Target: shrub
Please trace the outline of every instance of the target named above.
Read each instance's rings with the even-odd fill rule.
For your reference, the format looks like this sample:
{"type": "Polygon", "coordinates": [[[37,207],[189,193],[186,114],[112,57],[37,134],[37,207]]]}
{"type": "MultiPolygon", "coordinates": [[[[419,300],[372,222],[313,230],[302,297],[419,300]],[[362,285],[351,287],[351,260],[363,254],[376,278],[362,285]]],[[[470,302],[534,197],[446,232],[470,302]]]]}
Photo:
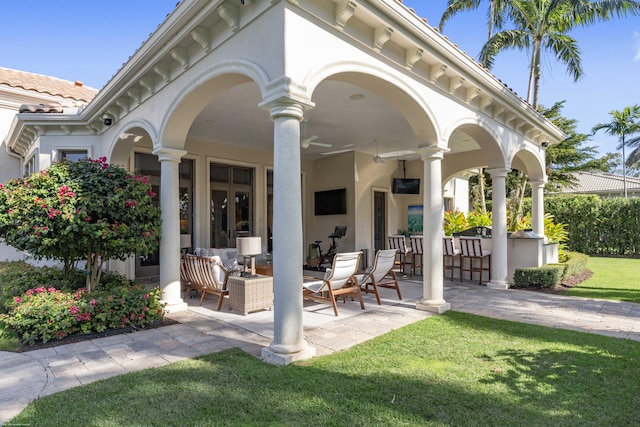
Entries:
{"type": "Polygon", "coordinates": [[[566,266],[561,264],[550,264],[540,267],[520,268],[515,270],[514,275],[514,288],[552,288],[559,284],[565,273],[566,266]]]}
{"type": "Polygon", "coordinates": [[[587,269],[587,263],[590,256],[576,252],[570,252],[568,259],[564,264],[566,266],[565,273],[562,279],[566,279],[570,277],[579,275],[587,269]]]}
{"type": "Polygon", "coordinates": [[[0,313],[7,313],[10,305],[14,298],[23,295],[27,290],[37,288],[42,286],[70,290],[83,286],[84,282],[84,274],[78,271],[74,271],[69,279],[64,279],[62,270],[54,267],[37,267],[21,261],[0,262],[0,313]]]}
{"type": "Polygon", "coordinates": [[[16,330],[24,344],[33,344],[38,341],[46,342],[53,339],[61,339],[67,336],[77,334],[86,334],[127,327],[142,328],[162,319],[164,306],[160,303],[161,291],[158,287],[148,291],[141,285],[128,283],[123,285],[100,287],[90,294],[82,289],[75,291],[64,291],[51,287],[40,287],[28,290],[22,296],[14,298],[9,314],[0,315],[0,320],[16,330]]]}

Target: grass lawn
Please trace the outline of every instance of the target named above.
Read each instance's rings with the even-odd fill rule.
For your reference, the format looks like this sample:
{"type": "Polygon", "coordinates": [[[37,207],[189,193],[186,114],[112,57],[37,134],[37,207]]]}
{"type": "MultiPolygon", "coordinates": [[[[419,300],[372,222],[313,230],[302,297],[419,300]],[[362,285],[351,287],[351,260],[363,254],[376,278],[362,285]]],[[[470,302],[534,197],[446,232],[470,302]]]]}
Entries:
{"type": "Polygon", "coordinates": [[[592,277],[575,287],[570,289],[562,293],[565,295],[621,301],[640,303],[640,259],[616,258],[590,257],[587,266],[593,273],[592,277]]]}
{"type": "Polygon", "coordinates": [[[640,425],[640,344],[633,341],[492,319],[456,312],[449,312],[399,329],[343,352],[280,368],[266,364],[238,350],[225,351],[159,368],[124,375],[66,391],[33,402],[11,423],[23,425],[54,426],[123,426],[296,425],[394,426],[443,425],[569,426],[640,425]]]}

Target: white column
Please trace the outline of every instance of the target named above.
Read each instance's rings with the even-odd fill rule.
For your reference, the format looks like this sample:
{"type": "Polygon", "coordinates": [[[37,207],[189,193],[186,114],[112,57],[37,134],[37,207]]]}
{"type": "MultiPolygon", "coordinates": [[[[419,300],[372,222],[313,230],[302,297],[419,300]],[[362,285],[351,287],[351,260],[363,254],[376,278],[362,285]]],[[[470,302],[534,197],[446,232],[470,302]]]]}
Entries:
{"type": "Polygon", "coordinates": [[[423,254],[424,260],[423,281],[423,299],[415,305],[417,309],[440,313],[450,310],[451,306],[444,300],[443,285],[443,248],[442,239],[444,235],[443,228],[443,193],[441,163],[446,149],[436,146],[429,146],[419,150],[423,161],[424,175],[423,218],[423,254]]]}
{"type": "Polygon", "coordinates": [[[301,189],[300,140],[300,122],[303,116],[303,105],[292,101],[282,100],[269,105],[272,120],[274,124],[274,179],[273,236],[274,320],[274,338],[268,347],[262,348],[262,358],[267,362],[281,366],[300,360],[307,359],[315,355],[315,348],[309,346],[303,338],[303,307],[302,290],[303,276],[302,272],[303,258],[302,204],[301,189]]]}
{"type": "Polygon", "coordinates": [[[543,191],[545,183],[544,181],[529,181],[532,189],[532,228],[533,232],[540,236],[544,236],[544,200],[543,191]]]}
{"type": "Polygon", "coordinates": [[[492,179],[492,244],[491,267],[491,277],[486,287],[498,289],[509,289],[507,257],[507,225],[506,216],[507,212],[506,205],[506,177],[509,171],[507,168],[497,168],[493,169],[488,169],[492,179]]]}
{"type": "Polygon", "coordinates": [[[152,152],[158,156],[161,165],[161,183],[160,196],[162,227],[162,233],[160,243],[160,283],[163,295],[162,300],[167,304],[165,308],[168,312],[182,311],[188,308],[187,304],[181,299],[180,266],[180,237],[179,196],[179,164],[182,156],[188,153],[186,151],[168,148],[160,148],[152,152]]]}

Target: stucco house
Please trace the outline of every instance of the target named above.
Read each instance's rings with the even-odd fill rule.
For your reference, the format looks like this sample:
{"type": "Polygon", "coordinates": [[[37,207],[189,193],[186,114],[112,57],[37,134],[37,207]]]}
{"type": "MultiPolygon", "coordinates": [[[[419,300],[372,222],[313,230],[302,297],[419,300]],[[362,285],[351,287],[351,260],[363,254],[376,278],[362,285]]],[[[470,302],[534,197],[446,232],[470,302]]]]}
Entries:
{"type": "Polygon", "coordinates": [[[193,247],[232,246],[238,233],[254,235],[272,243],[274,284],[274,340],[263,352],[264,358],[280,365],[315,354],[302,337],[302,269],[307,245],[330,234],[338,224],[349,228],[340,242],[340,251],[385,247],[386,236],[406,227],[408,206],[423,205],[424,252],[423,297],[416,308],[440,313],[450,308],[443,296],[442,251],[444,187],[452,178],[484,166],[491,175],[493,191],[492,273],[489,287],[508,288],[505,176],[512,167],[527,173],[533,188],[533,229],[543,235],[543,188],[545,181],[545,147],[563,139],[562,132],[484,68],[398,0],[183,0],[158,28],[86,106],[61,113],[22,113],[15,116],[5,138],[2,162],[21,172],[32,161],[36,170],[46,169],[62,151],[85,151],[90,157],[101,157],[151,176],[161,198],[163,232],[158,259],[133,259],[116,267],[132,277],[158,273],[168,310],[186,309],[180,290],[180,234],[191,234],[193,247]],[[316,216],[313,203],[316,192],[345,189],[346,205],[343,213],[316,216]],[[420,179],[418,195],[393,193],[392,178],[420,179]]]}

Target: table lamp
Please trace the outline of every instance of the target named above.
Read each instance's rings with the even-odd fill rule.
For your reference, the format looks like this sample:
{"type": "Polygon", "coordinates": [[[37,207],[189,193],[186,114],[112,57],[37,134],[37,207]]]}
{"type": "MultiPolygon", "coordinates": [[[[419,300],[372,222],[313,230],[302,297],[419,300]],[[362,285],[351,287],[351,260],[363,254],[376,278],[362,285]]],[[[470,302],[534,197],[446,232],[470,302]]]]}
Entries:
{"type": "Polygon", "coordinates": [[[245,258],[244,267],[246,272],[247,267],[246,258],[250,258],[251,265],[250,274],[251,276],[255,276],[255,256],[261,254],[262,250],[261,237],[237,237],[236,240],[236,246],[238,254],[245,258]]]}

